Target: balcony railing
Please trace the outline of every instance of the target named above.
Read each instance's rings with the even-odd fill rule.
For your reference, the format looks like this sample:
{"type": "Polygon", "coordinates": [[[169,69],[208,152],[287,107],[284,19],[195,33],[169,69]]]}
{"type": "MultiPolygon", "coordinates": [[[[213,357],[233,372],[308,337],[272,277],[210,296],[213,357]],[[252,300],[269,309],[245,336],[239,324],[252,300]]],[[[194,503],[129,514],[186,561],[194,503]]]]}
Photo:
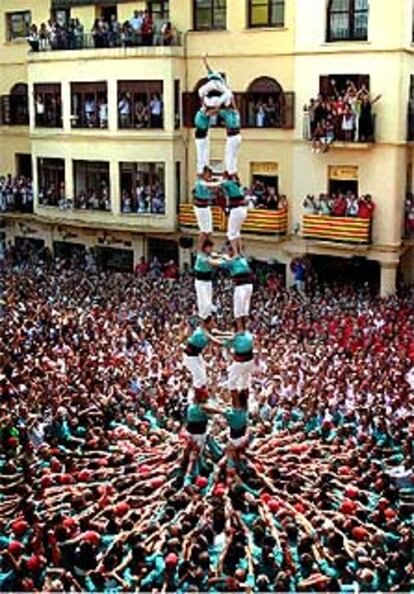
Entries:
{"type": "Polygon", "coordinates": [[[78,35],[71,32],[65,31],[65,33],[59,37],[52,43],[48,40],[41,40],[30,43],[31,51],[35,53],[47,51],[60,51],[94,49],[123,48],[134,47],[161,47],[182,46],[182,36],[180,32],[175,32],[172,38],[165,40],[161,33],[154,33],[151,38],[138,33],[130,33],[122,34],[109,32],[97,35],[92,33],[82,34],[78,35]]]}
{"type": "Polygon", "coordinates": [[[356,244],[370,244],[371,220],[365,218],[312,215],[303,215],[303,237],[307,239],[323,240],[327,241],[356,244]]]}
{"type": "MultiPolygon", "coordinates": [[[[284,235],[287,231],[287,222],[288,216],[287,209],[274,210],[250,209],[247,217],[243,226],[243,232],[250,233],[268,235],[272,234],[277,235],[284,235]]],[[[197,223],[194,212],[194,208],[192,204],[181,204],[179,212],[179,222],[181,227],[197,228],[197,223]]],[[[224,232],[227,227],[227,217],[223,210],[219,207],[212,207],[213,221],[214,230],[224,232]]]]}

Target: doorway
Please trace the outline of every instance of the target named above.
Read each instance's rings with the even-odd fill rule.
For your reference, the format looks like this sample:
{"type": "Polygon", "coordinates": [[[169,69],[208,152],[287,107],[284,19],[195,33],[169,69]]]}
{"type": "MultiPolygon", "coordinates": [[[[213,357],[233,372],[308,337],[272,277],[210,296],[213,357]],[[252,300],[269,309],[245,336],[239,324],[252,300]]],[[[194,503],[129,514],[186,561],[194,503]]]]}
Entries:
{"type": "Polygon", "coordinates": [[[31,154],[19,153],[15,153],[15,166],[16,172],[18,176],[23,176],[29,179],[32,179],[32,161],[31,154]]]}
{"type": "Polygon", "coordinates": [[[338,195],[339,193],[346,194],[349,192],[357,196],[358,196],[358,181],[354,180],[350,180],[330,179],[329,182],[329,195],[334,195],[332,194],[338,195]]]}
{"type": "Polygon", "coordinates": [[[111,5],[99,6],[98,4],[97,9],[97,16],[103,18],[105,22],[110,23],[113,16],[115,16],[116,21],[117,19],[117,6],[115,5],[111,5]]]}
{"type": "Polygon", "coordinates": [[[148,242],[149,260],[152,260],[155,256],[163,265],[170,261],[174,261],[175,264],[178,265],[178,243],[173,240],[167,240],[155,238],[150,238],[148,242]]]}

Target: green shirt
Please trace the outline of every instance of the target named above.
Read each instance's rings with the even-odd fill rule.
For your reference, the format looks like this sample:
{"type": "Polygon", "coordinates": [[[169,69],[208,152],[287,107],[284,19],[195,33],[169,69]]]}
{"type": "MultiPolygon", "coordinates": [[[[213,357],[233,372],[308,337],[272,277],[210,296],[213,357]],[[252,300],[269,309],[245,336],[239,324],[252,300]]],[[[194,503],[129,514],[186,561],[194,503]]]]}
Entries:
{"type": "Polygon", "coordinates": [[[233,180],[226,180],[222,182],[221,186],[225,193],[230,199],[233,198],[239,198],[244,199],[244,193],[243,189],[240,185],[240,184],[233,180]]]}
{"type": "Polygon", "coordinates": [[[202,253],[198,253],[196,259],[194,268],[195,272],[205,273],[209,273],[213,271],[213,266],[212,266],[210,261],[210,257],[204,253],[200,252],[202,253]]]}
{"type": "Polygon", "coordinates": [[[251,269],[246,258],[242,256],[238,256],[235,258],[233,258],[225,263],[226,268],[229,270],[231,277],[233,277],[251,274],[251,269]]]}
{"type": "Polygon", "coordinates": [[[235,353],[240,354],[244,354],[252,352],[254,344],[253,337],[251,333],[247,331],[243,332],[237,333],[233,340],[233,348],[235,353]]]}
{"type": "Polygon", "coordinates": [[[203,423],[208,421],[208,417],[204,410],[200,405],[196,404],[192,404],[188,406],[187,413],[187,423],[203,423]]]}
{"type": "Polygon", "coordinates": [[[247,420],[248,414],[246,410],[233,408],[226,411],[224,415],[231,429],[239,430],[243,429],[247,424],[247,420]]]}
{"type": "Polygon", "coordinates": [[[210,127],[210,122],[211,124],[210,117],[202,110],[200,110],[196,113],[195,117],[194,122],[196,128],[204,131],[209,129],[210,127]]]}
{"type": "Polygon", "coordinates": [[[211,189],[200,179],[196,181],[194,189],[194,195],[197,200],[201,200],[207,202],[211,200],[213,196],[211,189]]]}
{"type": "Polygon", "coordinates": [[[208,344],[209,340],[205,332],[202,327],[198,326],[196,329],[189,338],[188,340],[188,344],[198,349],[203,350],[208,344]]]}
{"type": "Polygon", "coordinates": [[[220,116],[224,121],[227,129],[236,129],[234,130],[240,129],[241,123],[240,114],[238,110],[231,109],[229,110],[221,110],[219,113],[220,116]]]}

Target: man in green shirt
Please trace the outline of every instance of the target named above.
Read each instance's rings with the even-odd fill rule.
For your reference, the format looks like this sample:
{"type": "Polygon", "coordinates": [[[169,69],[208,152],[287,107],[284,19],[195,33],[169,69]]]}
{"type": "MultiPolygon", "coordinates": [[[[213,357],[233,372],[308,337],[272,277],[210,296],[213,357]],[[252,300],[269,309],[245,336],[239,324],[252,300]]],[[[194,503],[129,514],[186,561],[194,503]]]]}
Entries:
{"type": "Polygon", "coordinates": [[[193,385],[196,393],[205,390],[207,385],[207,378],[204,360],[202,354],[208,345],[210,341],[220,345],[224,342],[211,335],[209,331],[212,325],[212,318],[210,317],[203,320],[203,324],[197,327],[187,340],[185,347],[184,363],[191,374],[193,379],[193,385]]]}
{"type": "Polygon", "coordinates": [[[235,253],[231,245],[228,250],[230,259],[222,265],[229,271],[229,272],[235,286],[233,297],[233,306],[235,323],[238,331],[242,331],[246,329],[246,325],[250,314],[250,307],[253,290],[253,276],[252,271],[247,260],[243,255],[235,253]]]}
{"type": "Polygon", "coordinates": [[[214,268],[218,267],[225,261],[225,257],[214,257],[213,252],[214,244],[211,240],[207,239],[204,243],[201,251],[197,254],[194,268],[195,284],[195,288],[197,300],[198,315],[203,320],[212,317],[213,284],[212,281],[214,268]]]}
{"type": "Polygon", "coordinates": [[[226,109],[220,110],[219,115],[224,121],[226,126],[227,136],[225,151],[225,168],[228,174],[233,175],[237,174],[238,166],[238,153],[241,143],[241,135],[240,131],[241,127],[241,122],[240,113],[237,108],[234,99],[233,100],[231,106],[226,109]]]}
{"type": "Polygon", "coordinates": [[[198,243],[198,250],[201,251],[201,247],[211,234],[213,230],[213,223],[211,210],[210,206],[214,199],[214,188],[219,186],[220,182],[214,182],[212,179],[212,170],[208,167],[204,167],[202,174],[196,181],[193,192],[194,198],[194,210],[200,232],[198,243]]]}
{"type": "Polygon", "coordinates": [[[230,210],[228,219],[227,236],[231,244],[235,254],[240,254],[242,250],[241,232],[241,228],[247,216],[247,204],[245,198],[244,190],[238,180],[236,175],[232,176],[225,172],[221,188],[226,196],[230,210]]]}
{"type": "Polygon", "coordinates": [[[254,348],[254,339],[252,334],[245,330],[236,333],[232,339],[226,344],[233,350],[233,363],[230,365],[228,379],[228,387],[231,393],[233,403],[238,403],[240,408],[247,409],[250,378],[254,368],[253,352],[254,348]]]}
{"type": "Polygon", "coordinates": [[[207,109],[206,107],[202,106],[197,112],[194,119],[195,131],[195,141],[197,157],[197,175],[201,176],[205,167],[209,166],[210,160],[209,130],[211,125],[211,118],[217,114],[219,110],[211,109],[207,109]]]}

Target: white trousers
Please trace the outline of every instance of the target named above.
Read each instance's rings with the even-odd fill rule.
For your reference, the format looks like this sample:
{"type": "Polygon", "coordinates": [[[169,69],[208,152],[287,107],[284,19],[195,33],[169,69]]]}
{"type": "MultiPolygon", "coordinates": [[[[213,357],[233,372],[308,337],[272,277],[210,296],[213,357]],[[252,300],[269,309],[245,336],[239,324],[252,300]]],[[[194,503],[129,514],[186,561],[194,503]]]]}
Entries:
{"type": "Polygon", "coordinates": [[[250,313],[250,307],[253,290],[253,284],[246,284],[244,285],[240,285],[235,287],[234,292],[233,302],[234,310],[234,318],[237,319],[241,317],[248,317],[250,313]]]}
{"type": "Polygon", "coordinates": [[[202,174],[205,167],[209,166],[210,160],[210,146],[209,139],[208,135],[204,138],[196,138],[195,141],[197,156],[197,174],[202,174]]]}
{"type": "Polygon", "coordinates": [[[247,207],[240,206],[235,208],[231,208],[228,220],[227,238],[231,241],[240,238],[241,234],[241,229],[244,222],[247,216],[247,207]]]}
{"type": "Polygon", "coordinates": [[[249,388],[250,382],[250,378],[254,368],[254,360],[244,362],[240,362],[234,361],[231,365],[229,369],[228,382],[228,386],[229,390],[245,390],[249,388]]]}
{"type": "Polygon", "coordinates": [[[185,354],[184,357],[184,362],[186,367],[192,375],[194,388],[201,388],[206,386],[207,382],[207,377],[204,360],[201,355],[195,356],[189,356],[185,354]]]}
{"type": "Polygon", "coordinates": [[[238,153],[241,143],[241,133],[233,136],[227,136],[225,150],[225,167],[227,172],[232,175],[237,173],[238,167],[238,153]]]}
{"type": "Polygon", "coordinates": [[[211,210],[210,206],[201,208],[195,206],[194,208],[195,214],[199,229],[201,233],[211,234],[213,230],[213,222],[211,210]]]}
{"type": "Polygon", "coordinates": [[[198,313],[199,317],[204,320],[212,315],[212,309],[213,287],[212,281],[208,281],[196,279],[195,282],[195,287],[197,303],[198,313]]]}

